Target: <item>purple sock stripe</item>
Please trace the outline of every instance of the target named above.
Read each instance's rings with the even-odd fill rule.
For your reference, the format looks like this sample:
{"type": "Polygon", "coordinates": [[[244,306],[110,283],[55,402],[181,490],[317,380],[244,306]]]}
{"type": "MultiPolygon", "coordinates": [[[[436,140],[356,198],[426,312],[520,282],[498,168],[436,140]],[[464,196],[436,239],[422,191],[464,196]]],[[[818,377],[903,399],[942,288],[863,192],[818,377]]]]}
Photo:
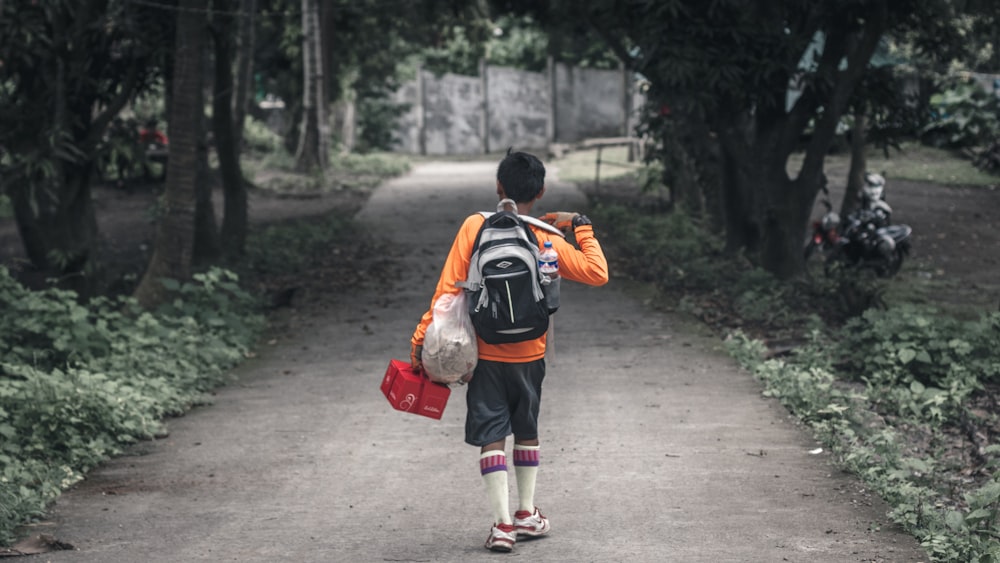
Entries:
{"type": "Polygon", "coordinates": [[[526,450],[517,449],[513,450],[514,458],[514,466],[538,466],[540,458],[539,455],[539,450],[526,450]]]}
{"type": "Polygon", "coordinates": [[[480,459],[480,469],[482,475],[498,471],[507,471],[506,460],[506,456],[502,454],[485,457],[480,459]]]}

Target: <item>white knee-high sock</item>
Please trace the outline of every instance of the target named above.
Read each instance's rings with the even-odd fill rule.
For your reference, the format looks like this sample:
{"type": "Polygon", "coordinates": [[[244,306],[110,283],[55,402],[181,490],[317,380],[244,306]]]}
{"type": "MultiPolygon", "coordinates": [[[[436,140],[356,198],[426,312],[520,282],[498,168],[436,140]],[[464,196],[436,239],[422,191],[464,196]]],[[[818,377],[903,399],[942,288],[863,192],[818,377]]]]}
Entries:
{"type": "Polygon", "coordinates": [[[508,476],[505,453],[501,451],[490,451],[480,454],[480,470],[486,487],[487,495],[493,511],[495,524],[512,524],[509,508],[508,476]]]}
{"type": "Polygon", "coordinates": [[[534,501],[535,486],[539,465],[539,446],[528,446],[515,444],[513,450],[515,471],[519,500],[519,510],[533,513],[535,508],[534,501]]]}

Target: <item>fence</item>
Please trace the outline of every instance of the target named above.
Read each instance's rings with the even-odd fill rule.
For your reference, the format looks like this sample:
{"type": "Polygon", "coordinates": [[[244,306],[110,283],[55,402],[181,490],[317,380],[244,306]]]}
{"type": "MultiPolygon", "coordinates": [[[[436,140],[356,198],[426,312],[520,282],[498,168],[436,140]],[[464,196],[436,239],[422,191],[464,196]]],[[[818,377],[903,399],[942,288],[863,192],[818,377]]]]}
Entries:
{"type": "Polygon", "coordinates": [[[637,123],[637,114],[644,101],[631,84],[630,74],[622,69],[608,70],[574,67],[550,61],[546,72],[533,72],[481,63],[478,77],[449,74],[438,76],[419,69],[416,79],[405,84],[395,94],[394,101],[410,108],[397,122],[395,151],[407,153],[437,155],[478,154],[501,150],[511,146],[521,149],[541,149],[552,143],[573,143],[592,137],[628,136],[637,123]]]}

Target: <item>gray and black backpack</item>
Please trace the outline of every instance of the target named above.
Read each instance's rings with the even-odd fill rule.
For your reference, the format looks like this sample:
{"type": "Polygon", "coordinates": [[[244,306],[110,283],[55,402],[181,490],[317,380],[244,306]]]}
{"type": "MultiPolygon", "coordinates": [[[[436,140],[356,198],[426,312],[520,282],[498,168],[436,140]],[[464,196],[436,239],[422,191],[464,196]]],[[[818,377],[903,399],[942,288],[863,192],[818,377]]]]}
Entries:
{"type": "Polygon", "coordinates": [[[542,286],[550,281],[538,271],[539,248],[537,238],[528,226],[527,221],[562,235],[558,230],[531,217],[521,217],[514,211],[504,209],[504,204],[513,201],[503,200],[496,213],[482,212],[485,220],[478,233],[473,247],[468,275],[465,281],[456,284],[468,291],[469,312],[476,332],[487,344],[499,344],[525,341],[537,338],[546,333],[550,313],[542,286]]]}

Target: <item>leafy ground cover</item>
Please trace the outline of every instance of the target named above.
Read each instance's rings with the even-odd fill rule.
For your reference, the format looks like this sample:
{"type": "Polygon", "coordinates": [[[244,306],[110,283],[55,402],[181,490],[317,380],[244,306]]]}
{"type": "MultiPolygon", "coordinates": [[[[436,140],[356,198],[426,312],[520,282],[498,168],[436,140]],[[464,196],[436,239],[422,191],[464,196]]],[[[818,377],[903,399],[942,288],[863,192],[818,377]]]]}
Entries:
{"type": "MultiPolygon", "coordinates": [[[[1000,237],[987,217],[1000,206],[997,178],[982,174],[961,157],[941,150],[906,144],[902,152],[870,154],[870,169],[884,170],[889,178],[888,196],[897,220],[914,227],[914,252],[894,280],[874,280],[844,270],[827,276],[818,269],[803,279],[781,282],[754,268],[744,258],[723,256],[720,242],[685,215],[657,213],[662,194],[642,192],[639,174],[609,171],[598,188],[593,181],[594,161],[584,153],[558,163],[561,177],[579,181],[589,194],[601,238],[607,241],[614,270],[657,288],[656,306],[692,314],[727,340],[731,353],[762,383],[764,395],[780,400],[835,453],[841,466],[859,477],[893,506],[891,518],[916,536],[935,561],[998,561],[1000,556],[1000,444],[1000,311],[1000,264],[997,259],[1000,237]]],[[[827,162],[832,202],[839,205],[849,161],[834,154],[827,162]]]]}
{"type": "Polygon", "coordinates": [[[169,283],[176,299],[155,311],[141,311],[126,291],[145,265],[155,232],[153,220],[161,186],[147,183],[124,190],[109,185],[96,187],[99,227],[104,239],[102,259],[109,272],[118,275],[114,296],[79,303],[75,294],[43,287],[25,288],[21,279],[38,285],[27,270],[11,218],[0,216],[0,307],[5,321],[0,327],[0,546],[13,542],[20,526],[40,517],[49,503],[93,467],[133,442],[165,435],[164,420],[211,401],[212,390],[227,382],[230,368],[252,354],[258,339],[267,334],[265,313],[289,304],[315,288],[315,295],[348,289],[361,272],[353,263],[372,253],[377,241],[361,232],[351,220],[376,184],[407,169],[407,159],[388,155],[340,157],[325,178],[300,176],[283,167],[249,166],[257,187],[250,193],[251,226],[246,259],[229,270],[211,269],[198,273],[190,283],[169,283]]]}

